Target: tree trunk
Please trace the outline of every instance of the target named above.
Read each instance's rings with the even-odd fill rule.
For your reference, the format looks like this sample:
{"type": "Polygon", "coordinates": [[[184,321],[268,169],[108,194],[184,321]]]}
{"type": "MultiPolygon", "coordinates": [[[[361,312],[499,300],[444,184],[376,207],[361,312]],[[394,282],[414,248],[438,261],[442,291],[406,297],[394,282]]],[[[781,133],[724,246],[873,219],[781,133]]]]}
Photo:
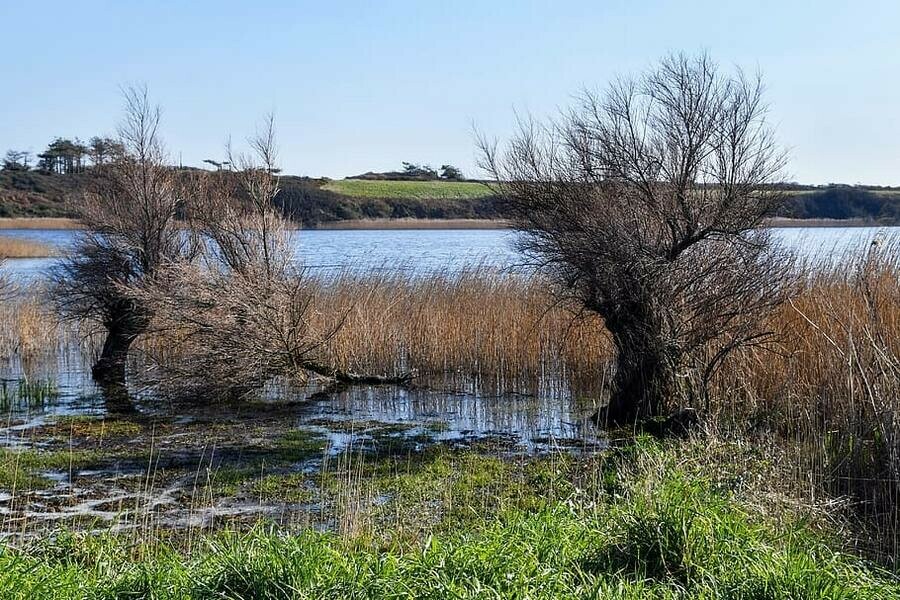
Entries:
{"type": "Polygon", "coordinates": [[[617,352],[616,373],[613,382],[613,388],[608,404],[599,411],[596,418],[599,425],[612,427],[632,425],[639,421],[660,415],[663,408],[676,394],[677,360],[666,343],[660,324],[661,320],[656,318],[645,309],[634,310],[633,306],[622,318],[606,318],[607,326],[611,333],[617,352]]]}
{"type": "Polygon", "coordinates": [[[674,393],[675,370],[659,352],[633,349],[620,349],[616,373],[613,383],[613,390],[608,404],[602,412],[601,423],[611,426],[619,426],[632,425],[641,420],[659,415],[666,402],[674,393]]]}
{"type": "Polygon", "coordinates": [[[126,377],[126,366],[128,353],[130,346],[137,336],[130,328],[114,325],[108,327],[108,332],[99,358],[92,368],[92,377],[99,384],[124,386],[126,377]]]}
{"type": "Polygon", "coordinates": [[[340,383],[346,384],[369,385],[377,385],[394,384],[399,385],[408,384],[414,377],[413,373],[409,372],[398,375],[382,375],[360,374],[339,370],[328,366],[311,361],[307,360],[299,362],[301,367],[316,374],[333,379],[340,383]]]}

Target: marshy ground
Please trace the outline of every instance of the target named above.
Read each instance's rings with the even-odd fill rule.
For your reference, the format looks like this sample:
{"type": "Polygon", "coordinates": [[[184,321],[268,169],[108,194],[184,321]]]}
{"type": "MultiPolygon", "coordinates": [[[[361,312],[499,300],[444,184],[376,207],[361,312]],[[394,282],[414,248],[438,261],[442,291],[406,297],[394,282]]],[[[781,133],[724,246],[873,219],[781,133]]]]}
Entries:
{"type": "Polygon", "coordinates": [[[39,290],[3,303],[0,456],[0,516],[6,547],[0,554],[0,593],[3,597],[304,598],[387,597],[900,598],[896,576],[896,429],[897,283],[895,267],[861,266],[855,275],[825,273],[772,322],[793,334],[784,338],[779,353],[752,351],[728,365],[716,381],[703,428],[695,439],[660,441],[630,432],[601,432],[589,422],[609,375],[609,344],[600,325],[552,306],[536,281],[475,273],[427,278],[341,278],[323,281],[321,296],[347,319],[325,350],[336,366],[381,372],[417,365],[420,374],[412,386],[332,386],[327,381],[275,382],[254,399],[176,403],[160,396],[146,376],[144,357],[169,349],[165,339],[149,337],[134,351],[130,403],[109,402],[87,377],[97,342],[88,332],[54,321],[39,290]],[[366,311],[352,301],[367,297],[366,311]]]}
{"type": "MultiPolygon", "coordinates": [[[[291,530],[311,526],[329,529],[340,528],[331,492],[349,467],[358,472],[420,462],[422,455],[452,460],[467,451],[513,460],[555,452],[594,452],[607,444],[577,410],[560,401],[549,411],[532,397],[480,397],[470,393],[388,387],[359,387],[334,390],[313,385],[272,400],[203,407],[190,406],[136,407],[132,414],[108,414],[101,396],[82,396],[59,401],[59,392],[50,384],[9,382],[8,420],[0,432],[5,445],[0,464],[0,484],[10,492],[0,497],[6,536],[28,540],[55,528],[120,531],[137,529],[202,530],[249,527],[263,518],[291,530]]],[[[375,489],[367,491],[371,503],[385,502],[390,495],[375,489]]]]}

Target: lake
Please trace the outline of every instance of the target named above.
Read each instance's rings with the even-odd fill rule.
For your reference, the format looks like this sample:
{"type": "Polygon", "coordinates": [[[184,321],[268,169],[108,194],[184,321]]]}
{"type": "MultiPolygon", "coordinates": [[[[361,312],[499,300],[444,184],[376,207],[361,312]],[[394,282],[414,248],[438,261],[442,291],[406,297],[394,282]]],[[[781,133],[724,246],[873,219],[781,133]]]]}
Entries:
{"type": "MultiPolygon", "coordinates": [[[[292,232],[297,258],[311,268],[363,270],[404,269],[422,272],[441,270],[456,270],[478,264],[513,269],[523,261],[514,248],[515,232],[501,229],[424,230],[305,230],[292,232]]],[[[777,240],[806,258],[839,257],[865,251],[876,237],[900,237],[900,227],[793,227],[772,229],[777,240]]],[[[37,241],[62,249],[73,242],[79,232],[70,230],[11,230],[0,231],[0,235],[37,241]]],[[[55,259],[12,259],[7,261],[7,270],[18,280],[39,280],[55,259]]]]}

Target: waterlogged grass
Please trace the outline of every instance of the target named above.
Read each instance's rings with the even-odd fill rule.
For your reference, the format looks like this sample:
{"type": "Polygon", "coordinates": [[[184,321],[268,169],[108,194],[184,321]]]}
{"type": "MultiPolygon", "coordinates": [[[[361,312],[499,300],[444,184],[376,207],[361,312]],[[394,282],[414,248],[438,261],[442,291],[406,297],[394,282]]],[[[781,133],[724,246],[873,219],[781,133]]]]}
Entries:
{"type": "Polygon", "coordinates": [[[276,440],[272,458],[282,461],[291,462],[297,462],[318,456],[321,456],[326,446],[326,439],[319,433],[298,429],[290,431],[276,440]]]}
{"type": "Polygon", "coordinates": [[[56,400],[60,394],[53,382],[36,380],[20,379],[15,382],[4,381],[0,382],[0,410],[7,411],[11,409],[32,408],[39,408],[56,400]]]}
{"type": "Polygon", "coordinates": [[[144,428],[138,423],[127,419],[115,418],[106,418],[90,415],[67,415],[57,417],[47,426],[43,427],[42,431],[57,438],[76,437],[90,440],[107,438],[132,437],[141,434],[144,428]]]}
{"type": "Polygon", "coordinates": [[[0,550],[0,598],[525,598],[878,598],[900,598],[900,584],[888,574],[838,549],[841,544],[805,512],[762,509],[749,484],[768,466],[754,464],[739,483],[733,479],[738,462],[705,466],[690,457],[698,449],[643,444],[593,465],[601,472],[574,476],[589,465],[577,460],[541,459],[521,468],[504,460],[467,453],[427,456],[403,472],[391,472],[398,465],[376,460],[367,474],[400,498],[409,490],[439,498],[450,480],[456,502],[474,502],[476,497],[495,498],[498,510],[483,512],[478,504],[452,528],[436,528],[430,535],[404,540],[389,540],[379,533],[347,536],[308,531],[289,537],[263,525],[248,533],[224,533],[194,540],[189,551],[164,540],[148,539],[136,544],[132,535],[91,536],[64,532],[22,550],[0,550]],[[495,496],[498,490],[517,488],[538,501],[524,507],[511,497],[495,496]],[[511,473],[523,473],[511,486],[511,473]]]}
{"type": "Polygon", "coordinates": [[[436,199],[473,199],[487,197],[495,194],[484,184],[473,182],[427,181],[393,181],[344,179],[332,181],[324,185],[324,189],[347,196],[365,198],[398,199],[417,199],[421,200],[436,199]]]}
{"type": "Polygon", "coordinates": [[[49,451],[0,449],[0,489],[22,491],[46,489],[55,485],[54,481],[45,475],[49,472],[65,472],[96,464],[106,460],[106,455],[96,450],[49,451]]]}
{"type": "Polygon", "coordinates": [[[271,474],[255,480],[250,487],[251,493],[262,500],[295,503],[311,503],[317,498],[316,490],[311,488],[309,478],[305,473],[288,473],[286,474],[271,474]]]}

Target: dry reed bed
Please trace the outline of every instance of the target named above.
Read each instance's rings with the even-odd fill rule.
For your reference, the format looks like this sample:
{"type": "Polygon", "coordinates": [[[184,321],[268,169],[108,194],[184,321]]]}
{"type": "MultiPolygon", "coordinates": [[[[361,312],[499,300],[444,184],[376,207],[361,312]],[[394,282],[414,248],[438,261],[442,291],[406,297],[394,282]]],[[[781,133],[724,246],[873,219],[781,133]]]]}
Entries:
{"type": "Polygon", "coordinates": [[[861,543],[890,557],[900,556],[900,254],[895,247],[830,266],[820,266],[809,274],[803,291],[769,318],[769,329],[779,334],[777,343],[767,349],[748,349],[732,357],[719,374],[712,397],[718,420],[743,433],[754,430],[772,432],[793,459],[796,482],[807,482],[806,493],[849,498],[855,505],[855,514],[872,525],[873,537],[861,543]]]}
{"type": "Polygon", "coordinates": [[[60,217],[29,217],[17,218],[5,217],[0,219],[0,229],[52,229],[56,230],[63,229],[84,229],[77,219],[60,217]]]}
{"type": "Polygon", "coordinates": [[[421,377],[457,375],[495,383],[531,385],[541,382],[579,378],[578,383],[591,384],[608,370],[613,350],[599,318],[576,314],[571,307],[555,302],[541,280],[483,270],[458,273],[415,277],[396,274],[383,276],[356,276],[345,274],[320,284],[316,329],[339,321],[342,325],[324,347],[324,354],[331,363],[343,369],[387,373],[414,369],[421,377]]]}
{"type": "Polygon", "coordinates": [[[57,252],[51,247],[42,243],[29,240],[0,235],[0,258],[39,258],[53,256],[57,252]]]}

